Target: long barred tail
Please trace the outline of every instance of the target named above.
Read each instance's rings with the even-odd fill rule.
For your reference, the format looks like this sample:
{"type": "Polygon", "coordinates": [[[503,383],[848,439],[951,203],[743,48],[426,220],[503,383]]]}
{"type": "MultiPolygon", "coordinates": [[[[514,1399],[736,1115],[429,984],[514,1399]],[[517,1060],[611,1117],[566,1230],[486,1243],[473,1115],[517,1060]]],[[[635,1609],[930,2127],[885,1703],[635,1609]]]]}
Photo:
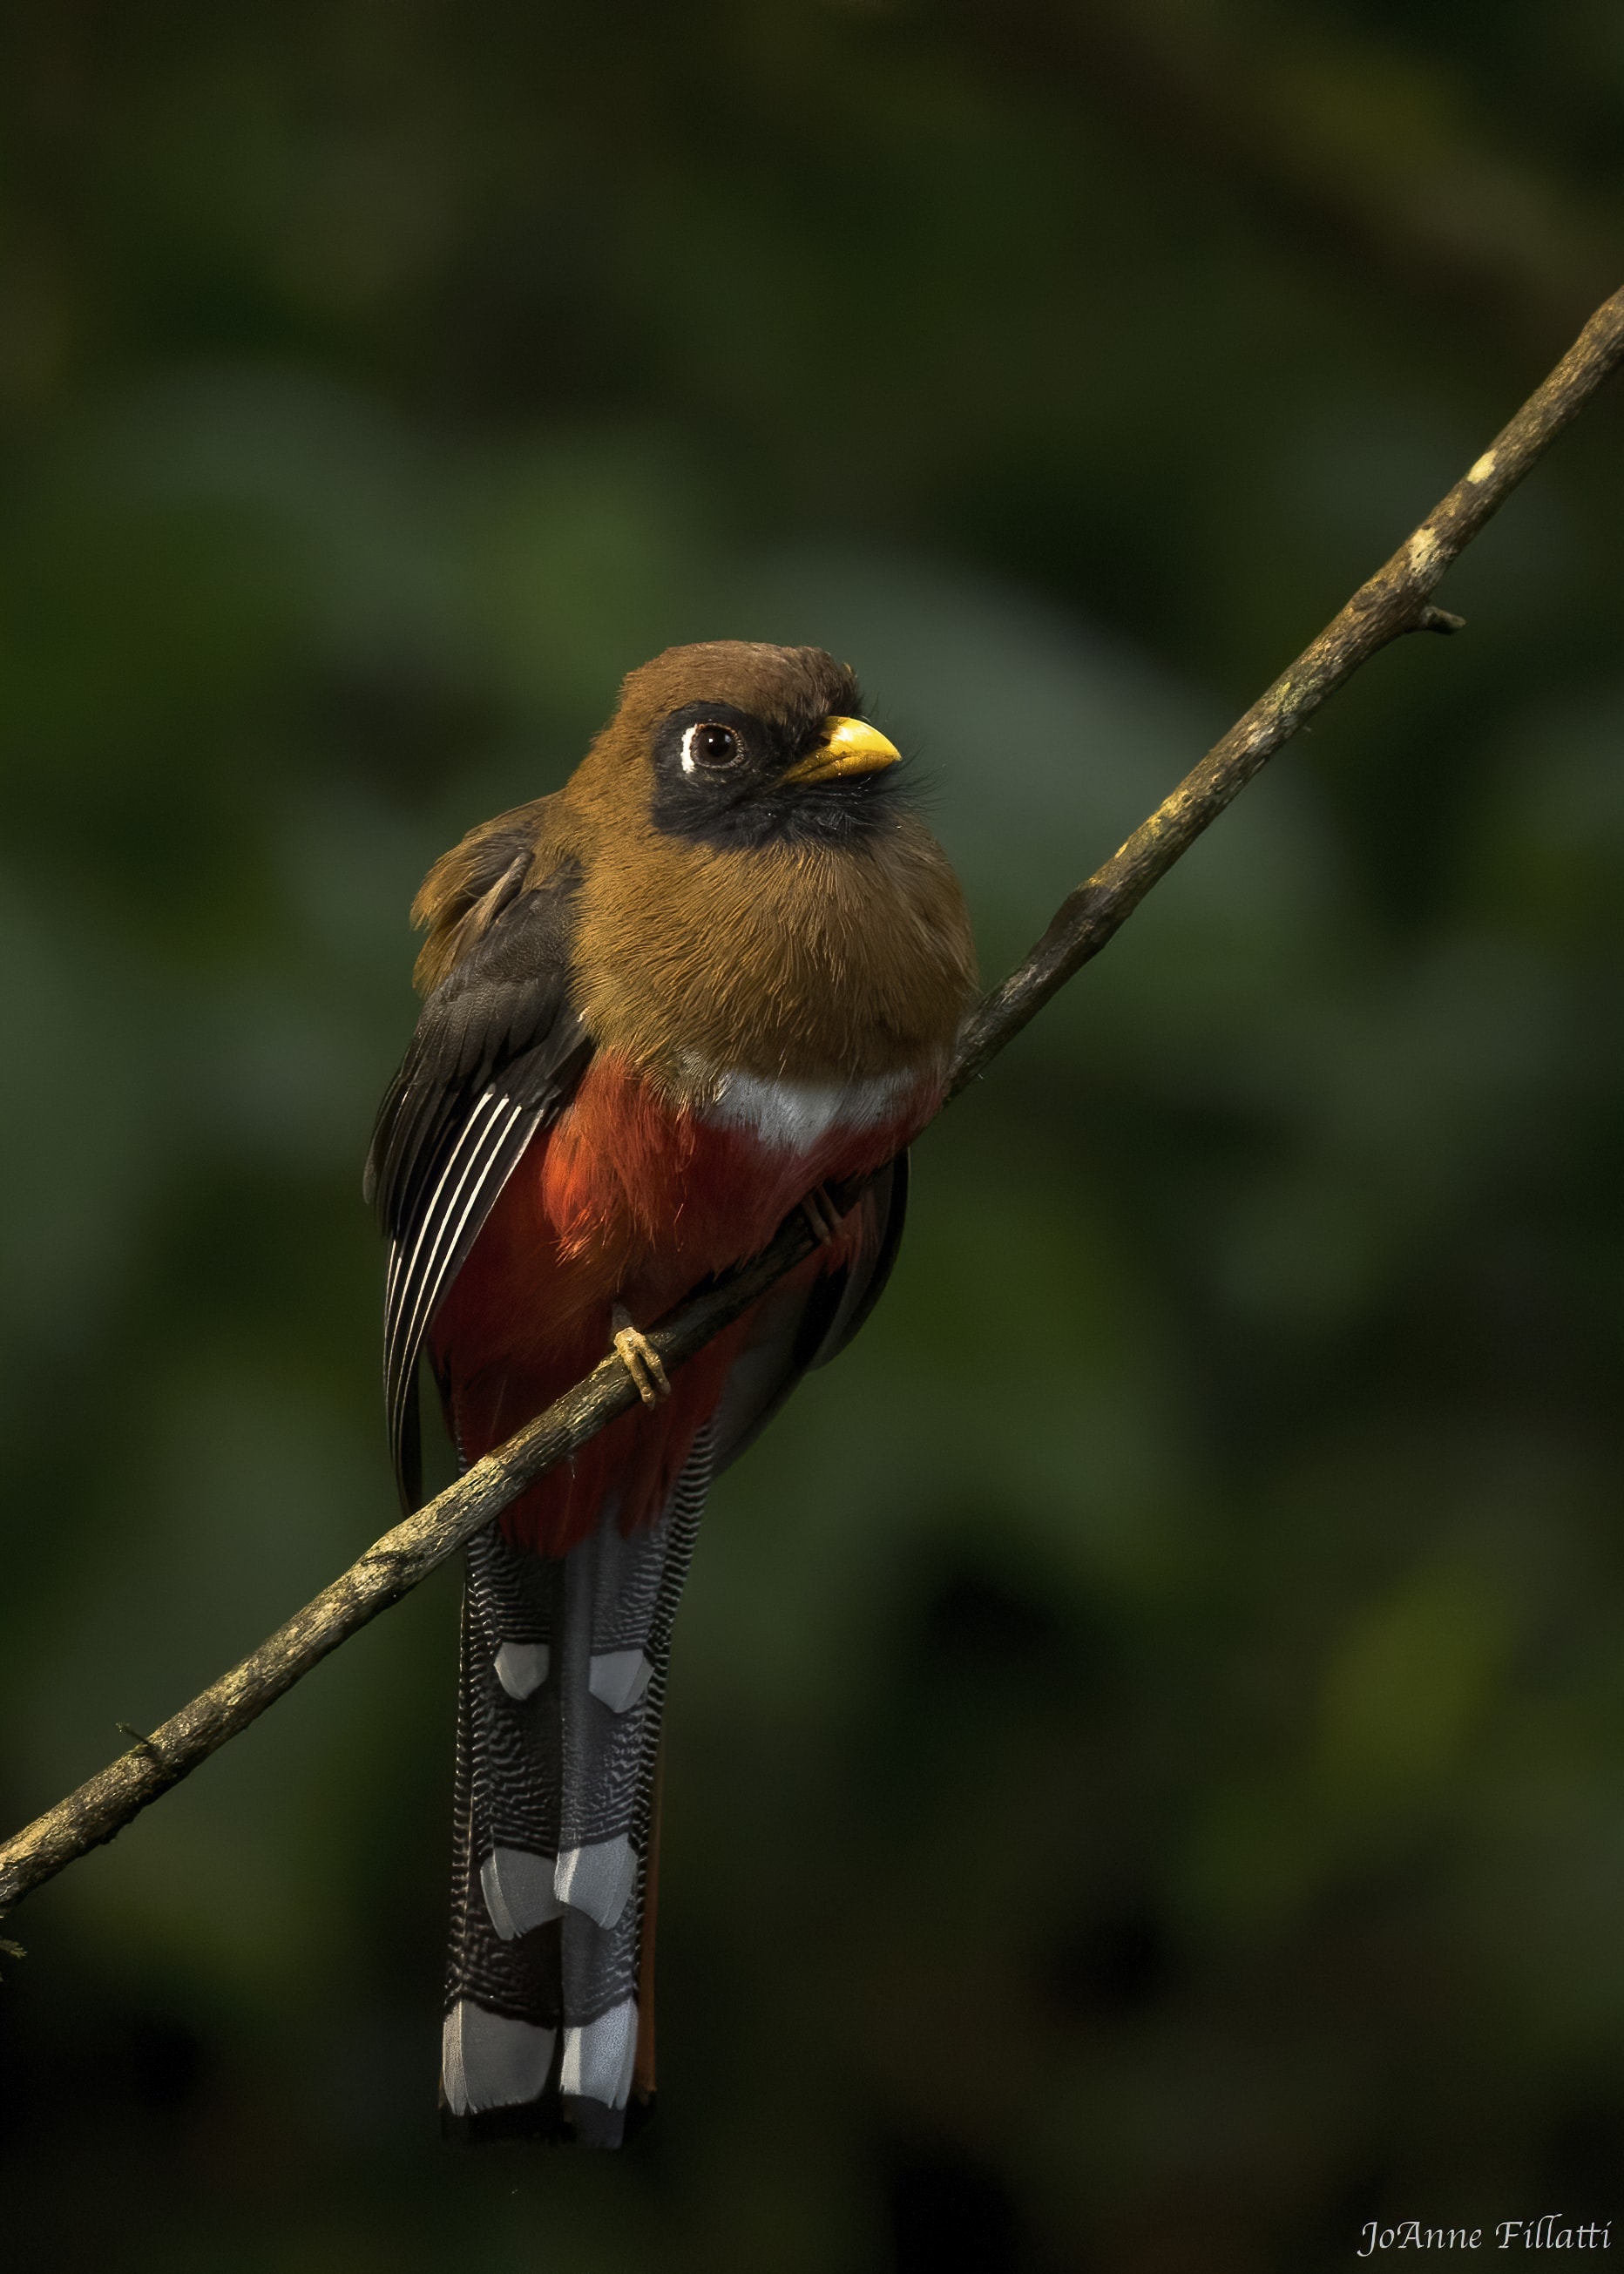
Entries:
{"type": "Polygon", "coordinates": [[[453,1899],[441,2081],[443,2122],[452,2137],[556,2135],[619,2146],[631,2114],[652,2099],[651,1946],[659,1741],[673,1624],[703,1511],[712,1466],[712,1431],[702,1431],[659,1524],[627,1540],[606,1509],[591,1537],[560,1560],[515,1552],[492,1524],[467,1549],[459,1702],[453,1899]]]}

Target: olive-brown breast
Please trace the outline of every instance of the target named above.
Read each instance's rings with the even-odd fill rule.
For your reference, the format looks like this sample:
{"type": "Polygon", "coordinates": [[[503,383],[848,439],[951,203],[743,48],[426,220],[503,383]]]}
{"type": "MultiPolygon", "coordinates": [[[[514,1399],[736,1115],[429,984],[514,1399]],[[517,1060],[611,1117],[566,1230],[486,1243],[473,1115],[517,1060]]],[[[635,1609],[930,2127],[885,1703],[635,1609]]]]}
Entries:
{"type": "Polygon", "coordinates": [[[586,862],[579,902],[575,1003],[597,1043],[654,1072],[674,1094],[697,1093],[725,1071],[817,1081],[858,1081],[944,1061],[974,990],[974,949],[962,894],[949,862],[921,823],[904,811],[881,834],[858,846],[718,851],[665,837],[642,825],[586,862]]]}

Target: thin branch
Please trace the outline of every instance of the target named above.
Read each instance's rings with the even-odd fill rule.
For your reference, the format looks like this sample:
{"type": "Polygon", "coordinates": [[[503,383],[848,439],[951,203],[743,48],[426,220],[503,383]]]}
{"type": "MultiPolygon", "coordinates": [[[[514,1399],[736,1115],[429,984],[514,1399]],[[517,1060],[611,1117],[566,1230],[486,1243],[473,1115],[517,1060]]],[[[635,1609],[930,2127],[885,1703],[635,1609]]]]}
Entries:
{"type": "Polygon", "coordinates": [[[1624,358],[1624,291],[1620,291],[1594,314],[1568,353],[1441,502],[1109,862],[1068,897],[1027,960],[979,1005],[963,1038],[951,1096],[974,1078],[1071,976],[1105,945],[1154,884],[1254,776],[1270,756],[1361,666],[1394,639],[1411,630],[1458,630],[1462,621],[1427,605],[1443,574],[1624,358]]]}
{"type": "MultiPolygon", "coordinates": [[[[961,1037],[947,1093],[956,1097],[1082,965],[1101,951],[1153,886],[1306,719],[1376,651],[1409,630],[1458,630],[1461,621],[1429,605],[1439,578],[1624,358],[1624,290],[1599,308],[1567,356],[1441,503],[1108,862],[1069,896],[1028,959],[978,1006],[961,1037]]],[[[117,1831],[251,1722],[350,1636],[406,1594],[526,1488],[637,1401],[626,1367],[614,1356],[425,1507],[396,1527],[239,1665],[0,1849],[0,1909],[117,1831]]],[[[668,1371],[686,1361],[816,1246],[811,1230],[799,1214],[788,1220],[766,1251],[713,1290],[680,1306],[650,1337],[668,1371]]]]}

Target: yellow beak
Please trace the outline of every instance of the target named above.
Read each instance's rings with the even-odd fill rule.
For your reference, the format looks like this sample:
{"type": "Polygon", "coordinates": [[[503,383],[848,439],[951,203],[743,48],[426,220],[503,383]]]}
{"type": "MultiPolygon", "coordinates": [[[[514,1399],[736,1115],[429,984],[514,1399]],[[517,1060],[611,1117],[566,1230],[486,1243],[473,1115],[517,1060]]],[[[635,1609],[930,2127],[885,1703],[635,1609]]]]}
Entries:
{"type": "Polygon", "coordinates": [[[888,739],[863,720],[846,717],[833,717],[825,721],[824,736],[819,747],[788,770],[782,779],[786,785],[801,786],[874,772],[899,762],[900,753],[888,739]]]}

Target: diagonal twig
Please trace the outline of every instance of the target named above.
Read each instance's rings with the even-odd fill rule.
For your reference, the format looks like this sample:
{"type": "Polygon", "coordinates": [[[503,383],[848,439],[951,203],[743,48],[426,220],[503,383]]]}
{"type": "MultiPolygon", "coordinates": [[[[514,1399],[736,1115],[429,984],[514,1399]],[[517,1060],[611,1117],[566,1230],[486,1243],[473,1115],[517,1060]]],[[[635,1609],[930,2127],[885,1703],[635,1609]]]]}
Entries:
{"type": "MultiPolygon", "coordinates": [[[[1299,726],[1366,660],[1407,631],[1459,629],[1461,621],[1429,602],[1439,578],[1624,358],[1624,290],[1596,312],[1568,354],[1442,501],[1117,852],[1069,896],[1027,959],[977,1006],[960,1039],[946,1095],[956,1097],[1077,970],[1107,944],[1142,899],[1299,726]]],[[[409,1592],[523,1490],[639,1400],[627,1367],[613,1356],[425,1507],[395,1527],[267,1641],[189,1705],[0,1848],[0,1911],[117,1831],[252,1721],[326,1655],[409,1592]]],[[[714,1289],[677,1308],[649,1337],[668,1372],[685,1362],[816,1246],[811,1228],[798,1210],[763,1253],[714,1289]]]]}

